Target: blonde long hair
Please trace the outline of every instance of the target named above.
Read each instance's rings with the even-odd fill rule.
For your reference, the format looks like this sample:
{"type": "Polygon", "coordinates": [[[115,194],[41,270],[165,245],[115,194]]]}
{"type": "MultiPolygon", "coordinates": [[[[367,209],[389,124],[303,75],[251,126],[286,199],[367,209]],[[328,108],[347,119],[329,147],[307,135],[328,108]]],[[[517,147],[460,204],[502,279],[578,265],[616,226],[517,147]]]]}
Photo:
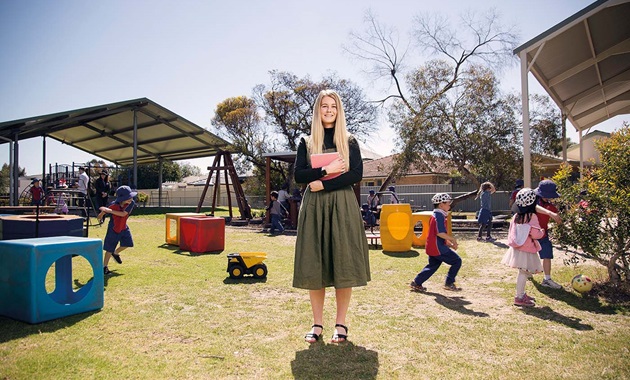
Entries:
{"type": "Polygon", "coordinates": [[[347,169],[349,166],[349,139],[350,135],[347,130],[345,115],[341,99],[336,91],[332,90],[321,90],[317,98],[313,110],[313,117],[311,127],[311,135],[308,141],[308,149],[311,154],[323,153],[324,141],[324,128],[321,119],[321,111],[320,111],[322,99],[327,96],[335,100],[337,107],[337,116],[335,122],[334,142],[336,146],[337,151],[341,156],[346,164],[347,169]]]}

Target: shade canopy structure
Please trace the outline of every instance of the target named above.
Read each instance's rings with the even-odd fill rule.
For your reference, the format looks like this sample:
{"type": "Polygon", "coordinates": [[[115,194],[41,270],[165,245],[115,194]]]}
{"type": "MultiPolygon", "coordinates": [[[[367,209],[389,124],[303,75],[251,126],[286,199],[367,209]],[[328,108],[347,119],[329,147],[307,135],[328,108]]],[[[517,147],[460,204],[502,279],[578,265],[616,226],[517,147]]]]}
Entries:
{"type": "MultiPolygon", "coordinates": [[[[134,154],[137,154],[137,164],[146,164],[158,162],[162,160],[179,160],[213,156],[220,150],[226,150],[229,146],[228,142],[156,103],[146,98],[136,99],[47,115],[0,123],[0,136],[12,140],[21,140],[41,136],[46,136],[121,166],[131,166],[134,162],[134,154]]],[[[6,142],[0,138],[0,143],[6,142]]]]}
{"type": "Polygon", "coordinates": [[[529,115],[527,75],[530,71],[560,109],[562,113],[579,133],[612,117],[630,113],[630,15],[630,0],[600,0],[587,7],[514,50],[521,60],[521,70],[524,140],[524,179],[527,186],[531,176],[529,145],[529,115]]]}
{"type": "MultiPolygon", "coordinates": [[[[198,158],[212,156],[223,150],[230,150],[230,143],[147,98],[141,98],[119,102],[0,123],[0,144],[11,143],[11,166],[15,169],[11,172],[17,178],[18,156],[18,141],[41,136],[51,138],[121,166],[134,166],[134,185],[137,184],[137,165],[155,163],[161,163],[165,160],[177,160],[198,158]]],[[[17,181],[12,180],[11,190],[17,190],[17,181]]]]}

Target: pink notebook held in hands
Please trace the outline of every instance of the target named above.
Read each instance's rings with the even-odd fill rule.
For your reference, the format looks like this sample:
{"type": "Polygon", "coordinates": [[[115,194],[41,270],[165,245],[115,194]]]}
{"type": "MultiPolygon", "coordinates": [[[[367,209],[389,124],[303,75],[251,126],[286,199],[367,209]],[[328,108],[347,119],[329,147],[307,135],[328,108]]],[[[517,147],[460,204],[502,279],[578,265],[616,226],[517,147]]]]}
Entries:
{"type": "MultiPolygon", "coordinates": [[[[311,154],[310,158],[311,162],[311,168],[320,168],[326,166],[334,160],[339,157],[339,153],[333,152],[334,153],[311,154]]],[[[329,174],[321,178],[320,180],[327,180],[338,177],[341,173],[335,173],[333,174],[329,174]]]]}

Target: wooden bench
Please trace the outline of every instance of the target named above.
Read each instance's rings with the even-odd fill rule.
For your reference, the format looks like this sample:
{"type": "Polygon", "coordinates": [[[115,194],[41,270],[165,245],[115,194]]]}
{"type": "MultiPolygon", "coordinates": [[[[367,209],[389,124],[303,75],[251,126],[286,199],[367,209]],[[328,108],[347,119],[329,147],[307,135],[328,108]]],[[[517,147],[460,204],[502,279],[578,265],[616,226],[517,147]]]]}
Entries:
{"type": "Polygon", "coordinates": [[[378,247],[380,238],[380,233],[375,233],[366,231],[366,237],[368,241],[370,246],[378,247]]]}
{"type": "MultiPolygon", "coordinates": [[[[479,225],[476,219],[452,219],[452,223],[453,229],[464,230],[471,230],[478,229],[479,225]]],[[[509,225],[509,222],[503,218],[494,218],[492,222],[492,229],[501,229],[509,225]]]]}

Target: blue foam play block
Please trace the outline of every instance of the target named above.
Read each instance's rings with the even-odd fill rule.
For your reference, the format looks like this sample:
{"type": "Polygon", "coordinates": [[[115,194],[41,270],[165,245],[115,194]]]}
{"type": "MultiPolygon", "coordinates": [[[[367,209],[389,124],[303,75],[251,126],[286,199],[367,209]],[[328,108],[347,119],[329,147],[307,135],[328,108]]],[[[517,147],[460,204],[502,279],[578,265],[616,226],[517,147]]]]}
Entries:
{"type": "Polygon", "coordinates": [[[75,314],[101,309],[104,303],[104,281],[102,261],[102,241],[98,239],[67,236],[49,237],[0,241],[0,315],[30,323],[38,323],[75,314]],[[72,264],[73,256],[81,256],[89,262],[94,276],[85,285],[75,292],[73,287],[72,264]],[[53,263],[55,264],[55,288],[50,294],[46,289],[46,276],[53,263]]]}
{"type": "Polygon", "coordinates": [[[44,216],[37,222],[34,216],[10,216],[13,218],[0,218],[0,240],[22,239],[40,237],[63,236],[72,236],[83,237],[83,226],[84,222],[83,218],[76,216],[66,216],[57,218],[49,216],[44,216]]]}

